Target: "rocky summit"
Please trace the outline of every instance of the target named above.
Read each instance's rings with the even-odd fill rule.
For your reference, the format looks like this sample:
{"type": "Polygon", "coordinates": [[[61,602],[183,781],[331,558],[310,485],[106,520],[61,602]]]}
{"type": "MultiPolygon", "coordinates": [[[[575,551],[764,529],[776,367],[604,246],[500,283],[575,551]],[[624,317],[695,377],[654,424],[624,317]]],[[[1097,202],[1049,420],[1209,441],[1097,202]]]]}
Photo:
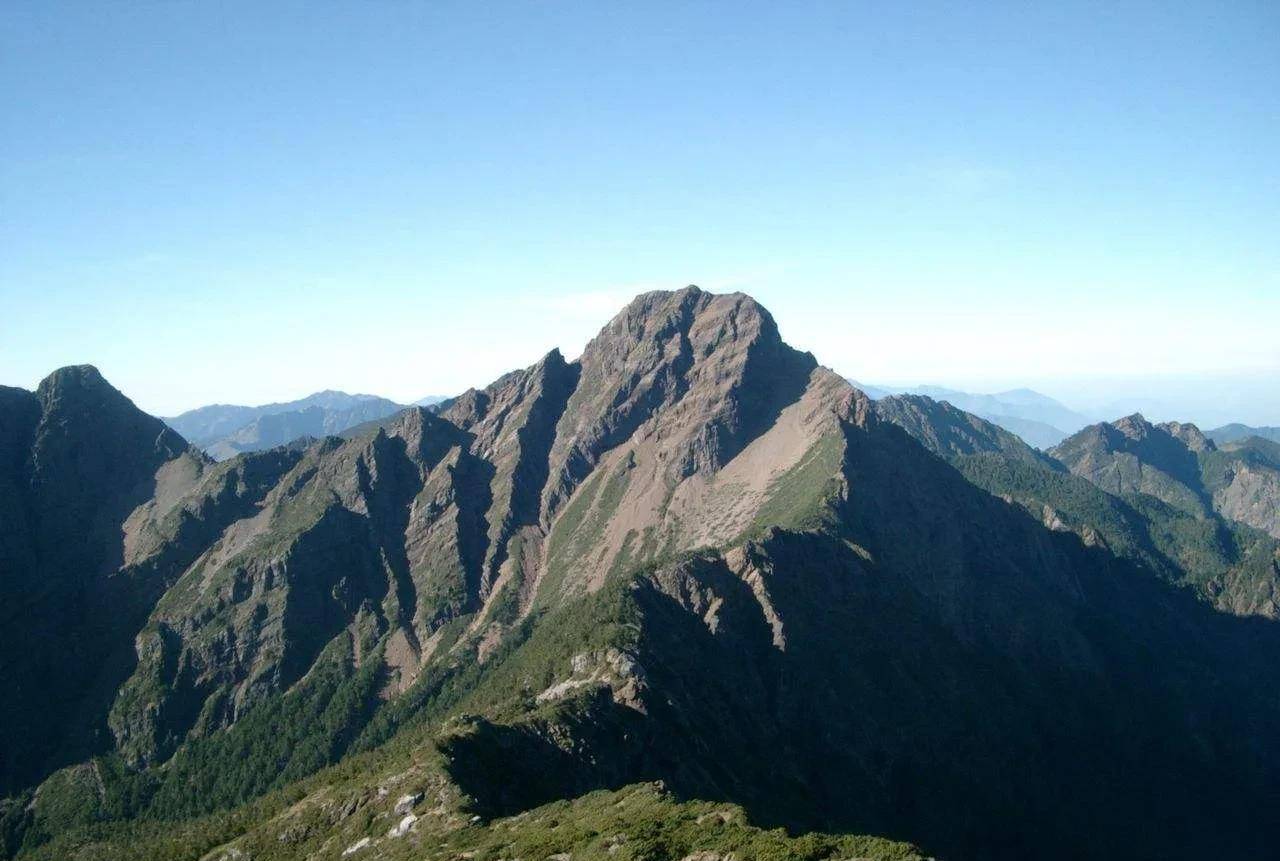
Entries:
{"type": "Polygon", "coordinates": [[[614,858],[1268,858],[1275,852],[1271,811],[1280,782],[1280,550],[1273,443],[1215,443],[1190,425],[1151,425],[1139,417],[1087,428],[1042,454],[1005,429],[920,394],[875,401],[783,340],[771,315],[751,298],[689,289],[638,296],[571,361],[556,353],[433,408],[410,407],[329,436],[215,460],[136,407],[87,366],[56,371],[34,392],[0,389],[0,660],[7,689],[0,725],[0,848],[7,857],[111,859],[614,858]]]}
{"type": "Polygon", "coordinates": [[[1216,444],[1193,424],[1172,422],[1153,425],[1137,414],[1116,421],[1088,427],[1049,451],[1072,471],[1115,495],[1146,494],[1201,518],[1216,513],[1234,522],[1246,524],[1280,538],[1280,444],[1253,435],[1216,444]]]}

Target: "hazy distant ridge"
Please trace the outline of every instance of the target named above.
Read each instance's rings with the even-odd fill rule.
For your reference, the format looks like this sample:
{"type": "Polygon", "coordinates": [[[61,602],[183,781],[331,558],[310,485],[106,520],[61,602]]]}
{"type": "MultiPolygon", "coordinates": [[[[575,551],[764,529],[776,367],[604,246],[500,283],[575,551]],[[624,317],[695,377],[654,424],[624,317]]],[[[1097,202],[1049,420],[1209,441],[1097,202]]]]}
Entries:
{"type": "Polygon", "coordinates": [[[1016,434],[1030,444],[1043,449],[1057,444],[1073,432],[1089,424],[1090,418],[1041,393],[1025,388],[1021,388],[990,394],[977,394],[931,385],[923,385],[907,389],[863,385],[855,381],[850,381],[876,400],[897,394],[923,395],[938,401],[945,401],[962,410],[972,413],[1016,434]]]}
{"type": "Polygon", "coordinates": [[[1274,442],[1280,442],[1280,427],[1271,427],[1267,426],[1253,427],[1238,423],[1232,423],[1207,431],[1206,435],[1216,443],[1222,444],[1239,441],[1252,437],[1256,437],[1274,442]]]}
{"type": "Polygon", "coordinates": [[[269,404],[255,407],[236,405],[211,405],[195,409],[164,421],[188,440],[219,460],[244,452],[261,450],[284,444],[300,437],[337,434],[359,424],[385,417],[402,409],[402,405],[384,398],[367,394],[353,394],[332,390],[324,390],[295,401],[269,404]]]}

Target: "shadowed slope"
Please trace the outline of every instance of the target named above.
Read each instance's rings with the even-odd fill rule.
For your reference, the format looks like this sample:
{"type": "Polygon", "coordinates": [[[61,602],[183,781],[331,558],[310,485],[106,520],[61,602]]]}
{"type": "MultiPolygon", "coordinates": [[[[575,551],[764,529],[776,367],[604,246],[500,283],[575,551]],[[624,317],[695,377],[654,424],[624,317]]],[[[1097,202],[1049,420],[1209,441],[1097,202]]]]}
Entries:
{"type": "MultiPolygon", "coordinates": [[[[759,823],[889,833],[954,858],[1266,855],[1273,835],[1259,817],[1280,782],[1277,628],[1268,620],[1219,613],[1185,582],[1240,613],[1264,607],[1274,558],[1257,532],[1232,530],[1205,551],[1198,526],[1221,527],[1205,504],[1211,481],[1184,497],[1112,496],[983,421],[923,398],[895,399],[883,408],[781,340],[772,318],[749,297],[688,290],[639,296],[570,363],[557,354],[455,399],[437,414],[417,408],[263,462],[237,458],[230,467],[172,458],[155,472],[153,491],[125,520],[122,559],[131,573],[164,559],[163,591],[135,625],[137,664],[110,709],[114,753],[59,772],[0,812],[10,844],[72,846],[110,819],[207,815],[273,792],[337,760],[351,797],[335,798],[320,777],[275,796],[312,817],[303,831],[242,806],[221,854],[329,859],[364,838],[371,853],[398,854],[429,826],[390,819],[395,789],[421,777],[430,800],[408,802],[419,813],[498,815],[601,787],[661,778],[682,795],[737,801],[759,823]],[[174,522],[171,511],[211,515],[174,522]]],[[[1162,427],[1159,474],[1138,468],[1137,479],[1188,481],[1192,428],[1162,427]]],[[[0,439],[25,433],[29,402],[17,397],[0,439]]]]}

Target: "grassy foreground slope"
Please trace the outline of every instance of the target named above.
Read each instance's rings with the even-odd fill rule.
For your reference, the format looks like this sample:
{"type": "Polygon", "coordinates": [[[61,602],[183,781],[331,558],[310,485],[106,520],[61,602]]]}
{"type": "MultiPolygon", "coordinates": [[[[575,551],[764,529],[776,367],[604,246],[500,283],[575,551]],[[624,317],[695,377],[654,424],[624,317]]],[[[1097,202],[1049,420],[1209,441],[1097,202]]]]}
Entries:
{"type": "Polygon", "coordinates": [[[416,770],[389,776],[372,792],[338,781],[289,805],[289,794],[263,799],[249,809],[174,825],[140,824],[66,835],[29,856],[42,861],[162,861],[185,858],[213,861],[283,861],[355,858],[422,861],[574,858],[643,861],[694,858],[703,861],[733,858],[742,861],[802,861],[851,858],[908,861],[924,857],[910,844],[873,837],[811,833],[793,837],[781,829],[762,829],[749,823],[743,809],[732,804],[678,800],[659,782],[632,785],[615,791],[597,791],[572,800],[557,801],[510,817],[484,820],[470,813],[451,787],[416,770]],[[279,813],[225,844],[241,823],[275,808],[279,813]]]}

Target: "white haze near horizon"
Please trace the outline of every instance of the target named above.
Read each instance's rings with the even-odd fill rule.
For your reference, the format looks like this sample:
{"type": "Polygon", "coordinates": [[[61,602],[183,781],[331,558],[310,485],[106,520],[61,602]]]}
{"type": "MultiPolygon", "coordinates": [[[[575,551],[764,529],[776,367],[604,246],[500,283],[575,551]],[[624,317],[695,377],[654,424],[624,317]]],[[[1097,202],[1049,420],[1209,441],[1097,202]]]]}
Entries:
{"type": "Polygon", "coordinates": [[[739,4],[522,4],[384,3],[266,4],[232,0],[222,3],[7,3],[0,35],[0,383],[30,387],[55,367],[90,362],[145,410],[168,416],[202,404],[282,402],[325,388],[380,394],[402,402],[483,385],[558,346],[570,358],[637,291],[685,286],[749,292],[773,312],[787,341],[845,375],[871,383],[945,386],[982,393],[1026,385],[1077,408],[1280,425],[1280,87],[1280,5],[1273,3],[1086,4],[763,4],[744,15],[739,4]]]}
{"type": "MultiPolygon", "coordinates": [[[[713,293],[741,290],[758,298],[773,314],[787,343],[814,353],[819,362],[865,384],[900,388],[933,385],[979,394],[1030,387],[1095,420],[1109,419],[1139,411],[1154,421],[1177,419],[1212,427],[1223,424],[1280,425],[1280,362],[1269,314],[1216,319],[1212,307],[1185,321],[1147,309],[1114,309],[1107,318],[1093,321],[1087,308],[1036,315],[1026,309],[967,311],[936,296],[928,308],[905,308],[889,293],[873,301],[855,292],[792,290],[765,275],[703,282],[713,293]],[[1216,324],[1231,337],[1209,336],[1216,324]]],[[[506,371],[530,365],[555,346],[571,360],[613,315],[638,293],[681,285],[646,281],[607,289],[523,294],[435,303],[392,317],[359,314],[338,301],[330,311],[322,307],[285,339],[271,336],[274,320],[247,315],[240,332],[205,332],[172,355],[162,357],[165,343],[133,344],[118,351],[119,338],[99,342],[108,356],[82,355],[54,363],[91,362],[146,411],[167,416],[212,403],[258,404],[293,400],[324,388],[379,395],[403,403],[486,385],[506,371]]],[[[29,378],[3,382],[31,387],[52,367],[32,367],[29,378]]]]}

